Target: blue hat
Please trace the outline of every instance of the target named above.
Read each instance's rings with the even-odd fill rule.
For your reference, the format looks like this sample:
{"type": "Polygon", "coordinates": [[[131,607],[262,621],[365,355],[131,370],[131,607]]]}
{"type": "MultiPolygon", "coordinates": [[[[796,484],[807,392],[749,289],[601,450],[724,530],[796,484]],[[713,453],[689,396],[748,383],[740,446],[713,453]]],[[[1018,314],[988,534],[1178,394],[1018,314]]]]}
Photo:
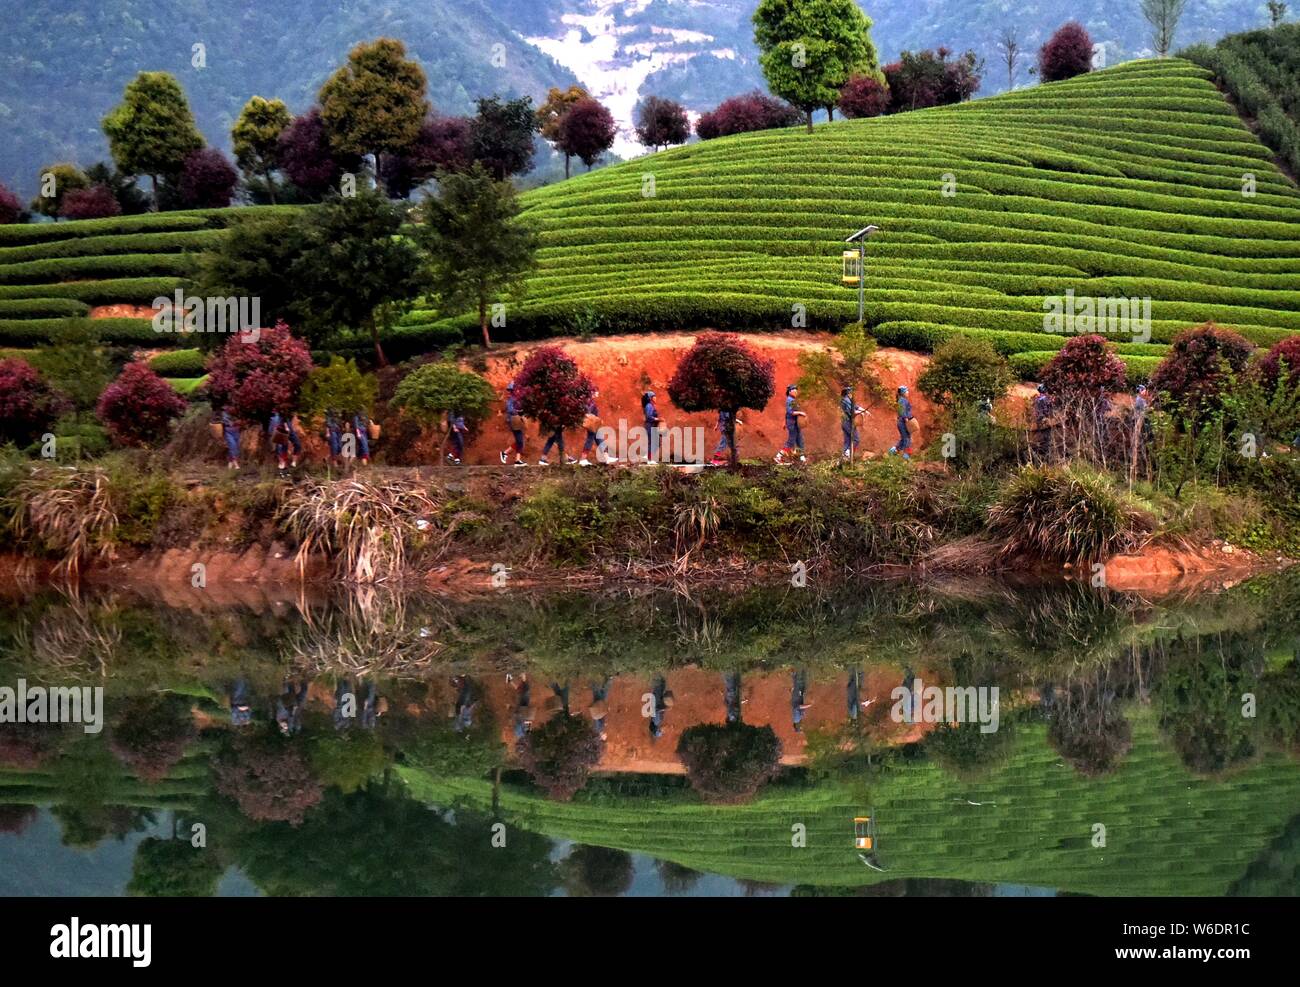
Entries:
{"type": "Polygon", "coordinates": [[[797,389],[798,385],[796,384],[789,384],[786,389],[786,393],[788,394],[797,389]]]}
{"type": "Polygon", "coordinates": [[[1046,389],[1045,385],[1041,383],[1037,385],[1037,393],[1046,393],[1046,389]]]}
{"type": "Polygon", "coordinates": [[[506,391],[513,391],[515,388],[515,384],[512,380],[507,386],[506,391]]]}
{"type": "Polygon", "coordinates": [[[1147,388],[1145,384],[1140,384],[1137,388],[1137,392],[1146,392],[1147,388]]]}
{"type": "Polygon", "coordinates": [[[644,391],[644,397],[652,398],[656,396],[656,392],[650,390],[644,391]]]}
{"type": "Polygon", "coordinates": [[[909,393],[909,388],[905,385],[901,385],[898,389],[898,393],[905,394],[909,393]]]}

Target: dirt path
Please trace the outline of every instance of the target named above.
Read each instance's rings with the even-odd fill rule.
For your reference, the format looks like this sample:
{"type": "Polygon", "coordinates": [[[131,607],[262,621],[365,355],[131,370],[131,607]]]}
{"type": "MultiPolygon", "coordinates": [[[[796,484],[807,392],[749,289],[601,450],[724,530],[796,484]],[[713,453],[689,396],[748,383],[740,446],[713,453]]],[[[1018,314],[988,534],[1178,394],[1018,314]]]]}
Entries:
{"type": "MultiPolygon", "coordinates": [[[[708,455],[718,440],[715,414],[686,414],[676,410],[668,397],[667,384],[679,361],[695,341],[692,333],[600,337],[589,341],[561,339],[527,343],[491,351],[480,369],[500,394],[533,350],[542,345],[561,345],[600,389],[598,403],[604,424],[616,429],[621,418],[631,427],[642,424],[640,397],[644,390],[655,390],[657,406],[669,427],[703,426],[708,455]]],[[[738,440],[742,456],[772,456],[785,441],[784,398],[786,386],[800,378],[799,356],[829,349],[833,337],[828,333],[738,333],[775,364],[775,395],[764,412],[742,412],[738,440]]],[[[918,449],[930,441],[937,409],[918,390],[915,382],[929,364],[929,356],[901,350],[880,349],[876,360],[880,381],[890,397],[899,385],[907,385],[920,428],[916,443],[918,449]]],[[[800,401],[808,415],[803,429],[809,458],[832,458],[842,453],[842,441],[837,400],[827,396],[804,394],[800,401]]],[[[861,393],[857,399],[872,412],[859,425],[862,452],[882,454],[897,441],[896,415],[889,401],[867,401],[861,393]]],[[[473,438],[465,456],[468,463],[485,464],[497,461],[497,454],[511,442],[500,405],[496,406],[473,438]]],[[[1020,415],[1031,389],[1019,384],[1003,403],[1002,414],[1020,415]]],[[[535,463],[544,440],[533,425],[526,432],[526,458],[535,463]]],[[[566,452],[577,457],[586,434],[579,429],[566,433],[566,452]]]]}

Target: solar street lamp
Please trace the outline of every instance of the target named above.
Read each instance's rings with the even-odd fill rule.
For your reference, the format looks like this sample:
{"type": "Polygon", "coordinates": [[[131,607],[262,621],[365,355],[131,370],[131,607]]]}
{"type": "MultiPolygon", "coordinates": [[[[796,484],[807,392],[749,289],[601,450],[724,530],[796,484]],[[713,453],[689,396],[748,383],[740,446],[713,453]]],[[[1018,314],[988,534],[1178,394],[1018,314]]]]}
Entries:
{"type": "Polygon", "coordinates": [[[857,250],[845,250],[842,255],[844,268],[842,281],[847,286],[857,286],[859,303],[858,318],[859,325],[864,322],[865,252],[866,240],[881,229],[875,225],[868,225],[846,238],[845,243],[857,245],[857,250]]]}

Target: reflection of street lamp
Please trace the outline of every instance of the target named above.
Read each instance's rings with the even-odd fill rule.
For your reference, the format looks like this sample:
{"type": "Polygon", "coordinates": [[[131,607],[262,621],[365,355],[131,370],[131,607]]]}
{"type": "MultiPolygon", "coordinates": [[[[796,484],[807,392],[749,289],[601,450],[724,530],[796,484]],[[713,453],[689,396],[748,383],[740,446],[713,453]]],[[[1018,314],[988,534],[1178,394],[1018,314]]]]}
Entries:
{"type": "Polygon", "coordinates": [[[851,285],[856,282],[859,302],[858,321],[861,325],[864,321],[865,250],[866,242],[869,237],[880,230],[879,226],[869,225],[846,238],[845,243],[857,243],[856,266],[856,275],[851,275],[848,259],[853,257],[852,251],[846,251],[844,255],[846,260],[843,280],[846,285],[851,285]]]}

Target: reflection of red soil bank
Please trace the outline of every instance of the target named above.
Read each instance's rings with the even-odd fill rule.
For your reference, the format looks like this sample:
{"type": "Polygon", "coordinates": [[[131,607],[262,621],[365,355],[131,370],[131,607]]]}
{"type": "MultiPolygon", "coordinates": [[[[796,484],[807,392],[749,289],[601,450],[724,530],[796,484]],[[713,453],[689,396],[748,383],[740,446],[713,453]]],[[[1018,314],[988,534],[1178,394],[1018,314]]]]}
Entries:
{"type": "MultiPolygon", "coordinates": [[[[1105,562],[1106,586],[1113,590],[1167,594],[1229,588],[1237,582],[1270,566],[1270,560],[1244,549],[1216,540],[1209,545],[1193,548],[1177,548],[1160,545],[1149,545],[1136,554],[1115,556],[1105,562]]],[[[1287,565],[1288,561],[1278,557],[1274,563],[1279,567],[1287,565]]]]}
{"type": "MultiPolygon", "coordinates": [[[[721,673],[690,667],[667,672],[664,676],[673,698],[671,708],[664,714],[660,736],[652,737],[648,718],[644,715],[652,685],[651,677],[624,674],[613,679],[608,693],[605,726],[607,739],[597,770],[613,772],[684,773],[675,751],[683,731],[697,724],[725,722],[725,679],[721,673]]],[[[792,671],[745,674],[742,679],[742,719],[752,726],[770,725],[781,742],[785,765],[803,764],[808,735],[848,726],[847,671],[831,675],[809,676],[801,731],[795,731],[792,714],[792,671]]],[[[859,712],[859,722],[875,736],[893,744],[918,741],[932,725],[892,723],[890,692],[902,682],[902,668],[878,666],[865,670],[859,698],[874,700],[859,712]]],[[[478,680],[494,721],[500,726],[502,740],[513,749],[516,692],[501,674],[478,680]]],[[[532,679],[531,706],[536,710],[535,727],[558,712],[547,703],[554,694],[549,680],[532,679]]],[[[592,695],[588,680],[570,681],[570,712],[587,717],[592,695]]],[[[938,680],[931,672],[925,681],[938,680]]]]}

